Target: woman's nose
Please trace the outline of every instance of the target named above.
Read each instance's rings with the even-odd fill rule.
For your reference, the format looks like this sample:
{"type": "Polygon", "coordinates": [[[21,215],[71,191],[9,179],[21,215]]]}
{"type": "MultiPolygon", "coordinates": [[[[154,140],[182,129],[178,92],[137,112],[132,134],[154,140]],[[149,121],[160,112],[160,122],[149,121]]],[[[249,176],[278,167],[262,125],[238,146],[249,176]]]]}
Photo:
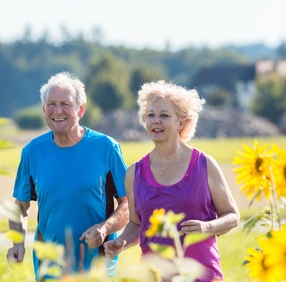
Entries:
{"type": "Polygon", "coordinates": [[[159,116],[154,116],[153,121],[153,123],[161,123],[161,121],[159,116]]]}

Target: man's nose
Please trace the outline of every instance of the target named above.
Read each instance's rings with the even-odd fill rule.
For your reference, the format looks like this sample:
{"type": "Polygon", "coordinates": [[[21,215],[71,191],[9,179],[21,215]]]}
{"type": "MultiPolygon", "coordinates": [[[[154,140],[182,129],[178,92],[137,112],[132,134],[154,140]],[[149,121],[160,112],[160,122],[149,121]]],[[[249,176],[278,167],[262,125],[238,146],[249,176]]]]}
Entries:
{"type": "Polygon", "coordinates": [[[56,105],[55,108],[55,112],[58,113],[62,113],[63,111],[62,106],[60,105],[56,105]]]}

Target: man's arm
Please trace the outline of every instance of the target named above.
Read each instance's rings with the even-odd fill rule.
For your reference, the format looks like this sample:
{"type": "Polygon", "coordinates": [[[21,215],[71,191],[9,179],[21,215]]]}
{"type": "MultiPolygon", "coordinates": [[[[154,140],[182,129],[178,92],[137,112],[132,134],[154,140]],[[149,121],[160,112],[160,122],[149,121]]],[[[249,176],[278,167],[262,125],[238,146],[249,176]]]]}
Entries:
{"type": "Polygon", "coordinates": [[[108,235],[120,230],[125,227],[129,219],[129,215],[127,198],[126,196],[118,199],[118,206],[110,217],[105,221],[99,224],[95,224],[84,232],[80,238],[80,240],[85,240],[89,247],[94,248],[98,247],[103,244],[106,237],[108,235]]]}
{"type": "MultiPolygon", "coordinates": [[[[15,202],[20,208],[21,212],[21,216],[20,217],[19,222],[14,222],[16,221],[9,220],[9,228],[10,230],[14,230],[24,235],[24,239],[27,231],[28,221],[28,213],[30,206],[30,202],[24,202],[17,200],[15,202]]],[[[25,252],[24,241],[25,240],[21,243],[14,243],[13,241],[13,247],[9,249],[6,256],[9,261],[12,260],[12,261],[21,262],[23,261],[25,252]]]]}

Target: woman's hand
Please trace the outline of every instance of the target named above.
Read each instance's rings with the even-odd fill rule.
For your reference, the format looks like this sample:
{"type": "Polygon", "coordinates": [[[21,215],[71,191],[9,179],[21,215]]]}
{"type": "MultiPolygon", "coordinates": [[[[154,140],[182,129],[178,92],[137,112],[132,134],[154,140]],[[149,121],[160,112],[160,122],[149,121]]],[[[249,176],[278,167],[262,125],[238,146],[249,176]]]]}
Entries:
{"type": "Polygon", "coordinates": [[[210,231],[210,224],[207,222],[202,221],[198,220],[189,220],[182,222],[181,225],[182,226],[181,231],[185,233],[185,234],[196,233],[209,233],[210,231]]]}
{"type": "Polygon", "coordinates": [[[105,242],[103,246],[104,246],[104,250],[106,255],[109,259],[112,259],[122,251],[124,246],[126,243],[126,241],[122,241],[121,243],[117,242],[117,240],[113,240],[105,242]]]}

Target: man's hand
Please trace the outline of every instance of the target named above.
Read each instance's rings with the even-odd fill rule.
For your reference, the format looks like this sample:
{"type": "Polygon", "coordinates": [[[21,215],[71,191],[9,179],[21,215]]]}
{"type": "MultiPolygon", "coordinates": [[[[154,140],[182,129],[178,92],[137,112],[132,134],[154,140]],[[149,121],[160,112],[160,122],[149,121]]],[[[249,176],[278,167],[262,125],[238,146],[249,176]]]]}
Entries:
{"type": "Polygon", "coordinates": [[[107,235],[103,232],[101,226],[97,224],[93,226],[85,231],[81,236],[79,240],[85,240],[85,241],[91,249],[92,248],[96,248],[102,245],[107,235]]]}
{"type": "Polygon", "coordinates": [[[9,249],[6,256],[8,261],[11,262],[23,262],[24,257],[25,253],[25,248],[23,244],[18,244],[9,249]]]}

